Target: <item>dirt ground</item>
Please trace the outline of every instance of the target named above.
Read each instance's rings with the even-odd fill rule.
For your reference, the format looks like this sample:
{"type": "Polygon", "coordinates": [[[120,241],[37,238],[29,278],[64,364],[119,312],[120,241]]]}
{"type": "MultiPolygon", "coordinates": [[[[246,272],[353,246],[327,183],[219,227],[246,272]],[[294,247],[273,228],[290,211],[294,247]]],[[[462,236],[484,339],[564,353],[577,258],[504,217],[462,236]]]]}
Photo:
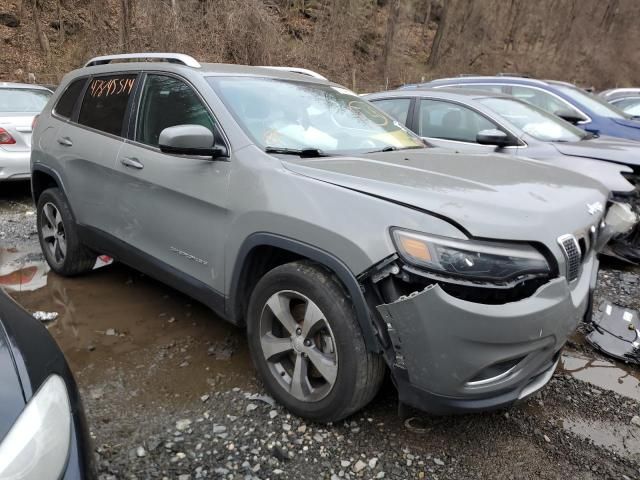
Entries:
{"type": "MultiPolygon", "coordinates": [[[[128,478],[331,479],[349,478],[438,479],[482,478],[487,479],[627,479],[640,478],[640,417],[640,375],[640,368],[604,358],[587,345],[579,331],[573,338],[551,383],[537,396],[510,409],[491,413],[439,418],[419,414],[406,421],[398,417],[394,388],[389,381],[372,404],[346,421],[333,425],[312,425],[290,415],[266,396],[254,376],[243,331],[223,322],[203,306],[170,288],[118,263],[101,267],[83,277],[66,279],[49,272],[37,242],[34,211],[26,183],[0,186],[0,285],[29,311],[57,312],[57,319],[46,324],[64,351],[81,389],[96,451],[96,463],[101,479],[128,478]]],[[[601,271],[597,299],[608,298],[626,307],[640,308],[640,269],[605,262],[601,271]]]]}

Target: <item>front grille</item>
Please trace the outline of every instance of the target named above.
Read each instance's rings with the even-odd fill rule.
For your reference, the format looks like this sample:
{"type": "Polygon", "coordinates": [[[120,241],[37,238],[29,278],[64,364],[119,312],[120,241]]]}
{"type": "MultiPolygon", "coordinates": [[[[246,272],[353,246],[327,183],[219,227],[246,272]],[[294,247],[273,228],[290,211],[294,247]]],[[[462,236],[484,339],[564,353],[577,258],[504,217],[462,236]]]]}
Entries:
{"type": "Polygon", "coordinates": [[[567,278],[570,282],[578,278],[582,261],[582,254],[580,246],[574,235],[569,234],[558,237],[558,242],[561,247],[567,263],[567,278]]]}

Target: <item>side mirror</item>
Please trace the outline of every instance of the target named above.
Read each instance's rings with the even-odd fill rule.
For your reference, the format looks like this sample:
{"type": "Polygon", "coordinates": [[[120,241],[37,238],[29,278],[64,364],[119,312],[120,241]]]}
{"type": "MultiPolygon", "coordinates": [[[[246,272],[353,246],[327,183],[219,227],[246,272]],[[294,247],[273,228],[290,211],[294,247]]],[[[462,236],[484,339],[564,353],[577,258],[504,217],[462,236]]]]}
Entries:
{"type": "Polygon", "coordinates": [[[554,112],[555,115],[568,122],[575,125],[583,121],[588,120],[581,115],[571,110],[567,109],[562,109],[554,112]]]}
{"type": "Polygon", "coordinates": [[[159,135],[159,147],[162,152],[168,153],[190,155],[208,156],[216,158],[229,156],[227,150],[224,146],[214,145],[214,136],[213,132],[204,126],[192,124],[185,124],[165,128],[159,135]]]}
{"type": "Polygon", "coordinates": [[[483,145],[494,145],[499,148],[516,145],[512,138],[502,131],[497,129],[491,129],[487,130],[483,130],[477,133],[476,138],[476,143],[483,145]]]}

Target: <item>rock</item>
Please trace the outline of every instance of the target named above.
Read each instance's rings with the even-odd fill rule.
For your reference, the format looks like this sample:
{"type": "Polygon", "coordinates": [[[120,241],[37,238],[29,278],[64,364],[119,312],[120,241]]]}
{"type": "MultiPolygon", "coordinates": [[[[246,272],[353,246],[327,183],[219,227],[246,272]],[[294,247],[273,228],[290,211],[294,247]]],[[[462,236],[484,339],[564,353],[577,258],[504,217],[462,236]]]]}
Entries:
{"type": "Polygon", "coordinates": [[[190,480],[191,476],[188,474],[182,474],[178,476],[178,480],[190,480]]]}
{"type": "Polygon", "coordinates": [[[376,475],[376,479],[381,479],[385,478],[385,473],[386,472],[382,471],[380,472],[376,475]]]}
{"type": "Polygon", "coordinates": [[[117,334],[115,329],[111,328],[110,328],[105,331],[105,335],[110,336],[116,336],[117,334]]]}
{"type": "Polygon", "coordinates": [[[210,397],[208,394],[207,394],[200,396],[200,399],[203,403],[208,401],[210,397]]]}
{"type": "Polygon", "coordinates": [[[4,25],[8,27],[15,28],[19,26],[20,24],[20,20],[15,14],[8,12],[0,12],[0,24],[4,25]]]}
{"type": "Polygon", "coordinates": [[[631,424],[635,425],[639,427],[640,427],[640,416],[636,415],[634,415],[631,420],[631,424]]]}
{"type": "Polygon", "coordinates": [[[246,408],[246,411],[249,412],[256,410],[258,408],[256,404],[252,403],[249,403],[246,408]]]}
{"type": "Polygon", "coordinates": [[[378,459],[374,457],[375,458],[371,458],[368,463],[369,468],[373,469],[376,467],[378,460],[378,459]]]}
{"type": "Polygon", "coordinates": [[[146,456],[146,452],[144,448],[141,446],[140,446],[136,449],[136,453],[137,457],[141,458],[146,456]]]}
{"type": "Polygon", "coordinates": [[[213,428],[213,432],[214,434],[218,434],[226,432],[227,429],[226,426],[220,425],[216,425],[214,424],[213,428]]]}
{"type": "Polygon", "coordinates": [[[323,442],[323,437],[319,434],[314,434],[313,436],[313,440],[320,443],[321,442],[323,442]]]}
{"type": "Polygon", "coordinates": [[[434,458],[433,460],[436,465],[440,466],[444,466],[446,464],[443,461],[438,458],[434,458]]]}
{"type": "Polygon", "coordinates": [[[341,467],[346,468],[350,466],[351,464],[351,462],[347,460],[342,460],[340,463],[341,467]]]}
{"type": "Polygon", "coordinates": [[[353,471],[356,473],[358,473],[365,469],[367,466],[367,464],[361,460],[358,460],[355,465],[354,464],[353,471]]]}
{"type": "Polygon", "coordinates": [[[191,420],[187,419],[183,419],[177,421],[175,426],[177,430],[182,431],[187,429],[191,424],[191,420]]]}
{"type": "Polygon", "coordinates": [[[549,437],[545,434],[546,435],[543,435],[544,440],[548,443],[552,442],[551,441],[549,437]]]}
{"type": "Polygon", "coordinates": [[[271,397],[267,395],[256,394],[252,394],[247,397],[248,400],[255,401],[260,401],[266,403],[272,407],[275,406],[275,400],[271,397]]]}
{"type": "Polygon", "coordinates": [[[275,410],[271,410],[269,413],[269,417],[272,419],[274,419],[278,414],[279,413],[275,410]]]}
{"type": "Polygon", "coordinates": [[[33,313],[33,317],[38,320],[43,322],[47,322],[55,320],[55,319],[60,315],[56,312],[37,311],[33,313]]]}
{"type": "Polygon", "coordinates": [[[287,423],[283,423],[282,427],[285,432],[287,432],[291,431],[291,425],[287,423]]]}

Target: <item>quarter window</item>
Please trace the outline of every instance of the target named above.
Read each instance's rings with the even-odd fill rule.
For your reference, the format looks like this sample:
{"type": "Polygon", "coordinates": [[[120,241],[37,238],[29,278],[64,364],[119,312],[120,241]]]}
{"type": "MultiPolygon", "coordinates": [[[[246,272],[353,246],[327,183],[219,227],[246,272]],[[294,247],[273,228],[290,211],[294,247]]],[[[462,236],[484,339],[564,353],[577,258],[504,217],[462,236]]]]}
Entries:
{"type": "Polygon", "coordinates": [[[399,98],[397,99],[391,99],[377,100],[373,101],[374,105],[382,110],[390,116],[405,125],[407,122],[407,118],[410,106],[411,100],[406,98],[399,98]]]}
{"type": "Polygon", "coordinates": [[[476,139],[477,133],[483,130],[500,128],[499,127],[477,112],[461,105],[444,101],[423,99],[420,103],[419,126],[419,134],[424,137],[427,137],[466,142],[472,143],[476,143],[476,139]]]}
{"type": "Polygon", "coordinates": [[[139,110],[135,137],[137,141],[152,146],[158,146],[158,142],[161,131],[172,126],[187,124],[194,124],[203,126],[214,132],[214,121],[203,103],[191,87],[184,82],[173,77],[153,74],[147,76],[145,81],[139,110]]]}
{"type": "Polygon", "coordinates": [[[136,78],[136,74],[121,74],[93,78],[87,88],[79,114],[78,123],[108,133],[119,136],[122,134],[123,124],[129,98],[133,91],[136,78]]]}
{"type": "Polygon", "coordinates": [[[78,79],[72,82],[60,98],[54,110],[57,115],[69,119],[72,117],[74,108],[82,92],[82,90],[86,82],[86,77],[81,79],[78,79]]]}

